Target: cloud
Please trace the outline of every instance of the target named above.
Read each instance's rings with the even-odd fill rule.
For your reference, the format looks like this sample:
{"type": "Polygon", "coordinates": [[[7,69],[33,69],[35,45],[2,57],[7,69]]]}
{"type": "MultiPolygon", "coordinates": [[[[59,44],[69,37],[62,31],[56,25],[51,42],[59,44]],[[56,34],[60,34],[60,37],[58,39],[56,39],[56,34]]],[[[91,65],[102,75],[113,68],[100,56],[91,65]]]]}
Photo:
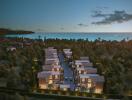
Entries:
{"type": "Polygon", "coordinates": [[[61,26],[60,30],[64,30],[63,26],[62,28],[61,26]]]}
{"type": "Polygon", "coordinates": [[[44,31],[45,31],[45,29],[38,28],[38,29],[35,30],[37,31],[41,31],[39,32],[44,31]]]}
{"type": "Polygon", "coordinates": [[[102,14],[102,11],[101,10],[97,10],[92,12],[95,13],[91,16],[94,17],[105,17],[109,15],[107,14],[102,14]]]}
{"type": "Polygon", "coordinates": [[[117,23],[121,23],[126,22],[132,20],[132,14],[130,14],[126,13],[123,9],[123,11],[114,11],[113,13],[109,14],[104,14],[100,11],[97,11],[93,13],[95,14],[91,16],[93,17],[104,18],[100,21],[94,22],[91,23],[94,24],[98,25],[111,24],[117,22],[117,23]]]}
{"type": "Polygon", "coordinates": [[[97,9],[104,10],[109,9],[109,7],[105,6],[99,6],[95,8],[97,9]]]}
{"type": "Polygon", "coordinates": [[[79,23],[78,26],[84,27],[88,27],[88,25],[86,24],[79,23]]]}

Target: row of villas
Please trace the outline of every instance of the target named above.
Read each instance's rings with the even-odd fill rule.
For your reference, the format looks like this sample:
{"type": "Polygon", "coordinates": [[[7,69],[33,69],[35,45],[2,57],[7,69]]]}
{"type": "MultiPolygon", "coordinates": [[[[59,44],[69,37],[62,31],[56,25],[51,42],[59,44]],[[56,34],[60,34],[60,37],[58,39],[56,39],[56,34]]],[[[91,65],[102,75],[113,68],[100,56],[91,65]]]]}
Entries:
{"type": "MultiPolygon", "coordinates": [[[[97,74],[97,68],[94,68],[92,62],[90,62],[89,57],[80,57],[80,59],[79,60],[75,60],[72,64],[72,68],[71,68],[74,74],[74,82],[75,86],[74,90],[76,90],[82,92],[98,93],[102,93],[103,91],[104,80],[104,76],[97,74]]],[[[70,84],[64,84],[64,71],[61,65],[60,66],[60,61],[58,56],[57,49],[52,48],[54,47],[50,47],[46,49],[45,50],[45,58],[44,65],[42,67],[42,71],[38,73],[37,78],[38,76],[39,84],[39,88],[42,89],[62,90],[66,90],[70,89],[70,84]]],[[[72,57],[72,53],[71,49],[63,49],[64,54],[67,59],[73,58],[72,57]]]]}
{"type": "Polygon", "coordinates": [[[42,71],[38,73],[37,77],[39,81],[39,88],[41,89],[45,89],[60,90],[58,89],[62,90],[66,90],[70,87],[64,84],[63,83],[64,78],[62,77],[64,77],[63,73],[64,75],[64,71],[60,64],[59,58],[57,53],[57,49],[52,48],[54,47],[50,47],[44,50],[45,52],[45,58],[44,65],[42,67],[42,71]]]}
{"type": "MultiPolygon", "coordinates": [[[[102,76],[98,74],[97,73],[97,68],[95,68],[94,69],[93,64],[94,63],[90,62],[89,57],[80,57],[80,59],[79,60],[75,60],[72,64],[72,69],[74,73],[75,85],[76,85],[75,90],[83,92],[97,93],[101,93],[103,92],[103,88],[105,80],[104,81],[104,76],[102,76]]],[[[70,49],[64,49],[63,51],[64,53],[67,58],[71,58],[72,57],[72,53],[70,49]]]]}

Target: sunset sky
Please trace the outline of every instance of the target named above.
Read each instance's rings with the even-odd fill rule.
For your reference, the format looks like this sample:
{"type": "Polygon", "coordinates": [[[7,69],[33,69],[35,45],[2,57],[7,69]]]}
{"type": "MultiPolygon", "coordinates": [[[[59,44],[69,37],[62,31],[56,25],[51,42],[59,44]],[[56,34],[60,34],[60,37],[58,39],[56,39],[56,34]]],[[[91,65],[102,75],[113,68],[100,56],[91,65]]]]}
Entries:
{"type": "Polygon", "coordinates": [[[132,0],[0,0],[0,27],[3,28],[20,29],[36,31],[49,32],[132,32],[132,0]]]}

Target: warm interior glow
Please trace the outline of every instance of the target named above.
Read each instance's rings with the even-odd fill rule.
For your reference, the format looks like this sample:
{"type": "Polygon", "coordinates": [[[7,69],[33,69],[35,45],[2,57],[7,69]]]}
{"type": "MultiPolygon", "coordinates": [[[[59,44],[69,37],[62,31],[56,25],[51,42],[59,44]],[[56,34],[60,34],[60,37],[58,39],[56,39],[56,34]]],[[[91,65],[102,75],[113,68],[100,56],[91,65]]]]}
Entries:
{"type": "Polygon", "coordinates": [[[92,82],[92,80],[90,79],[88,79],[88,82],[92,82]]]}
{"type": "Polygon", "coordinates": [[[40,89],[47,89],[47,85],[43,84],[40,84],[40,89]]]}
{"type": "Polygon", "coordinates": [[[55,75],[55,79],[58,79],[58,75],[55,75]]]}
{"type": "Polygon", "coordinates": [[[84,71],[84,74],[86,74],[86,71],[84,71]]]}
{"type": "Polygon", "coordinates": [[[64,91],[67,91],[67,88],[63,88],[64,91]]]}
{"type": "Polygon", "coordinates": [[[85,78],[82,78],[82,82],[85,82],[85,78]]]}
{"type": "Polygon", "coordinates": [[[91,85],[93,84],[89,83],[87,84],[88,88],[91,88],[93,86],[91,85]]]}
{"type": "Polygon", "coordinates": [[[59,71],[59,68],[57,68],[57,71],[59,71]]]}
{"type": "Polygon", "coordinates": [[[102,93],[102,89],[100,88],[96,88],[95,91],[95,93],[102,93]]]}
{"type": "Polygon", "coordinates": [[[49,80],[49,84],[52,84],[54,82],[51,80],[49,80]]]}
{"type": "Polygon", "coordinates": [[[51,76],[50,74],[49,79],[52,79],[52,75],[51,76]]]}

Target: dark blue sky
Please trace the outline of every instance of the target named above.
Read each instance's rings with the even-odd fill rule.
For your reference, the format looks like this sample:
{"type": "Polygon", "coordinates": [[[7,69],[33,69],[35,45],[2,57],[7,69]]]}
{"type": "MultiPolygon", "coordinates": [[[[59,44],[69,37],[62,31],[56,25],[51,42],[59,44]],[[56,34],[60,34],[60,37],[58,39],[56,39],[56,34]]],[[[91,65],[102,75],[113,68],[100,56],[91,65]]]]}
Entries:
{"type": "Polygon", "coordinates": [[[132,0],[0,0],[0,27],[10,28],[15,29],[21,29],[37,31],[56,32],[127,32],[132,32],[132,0]]]}

